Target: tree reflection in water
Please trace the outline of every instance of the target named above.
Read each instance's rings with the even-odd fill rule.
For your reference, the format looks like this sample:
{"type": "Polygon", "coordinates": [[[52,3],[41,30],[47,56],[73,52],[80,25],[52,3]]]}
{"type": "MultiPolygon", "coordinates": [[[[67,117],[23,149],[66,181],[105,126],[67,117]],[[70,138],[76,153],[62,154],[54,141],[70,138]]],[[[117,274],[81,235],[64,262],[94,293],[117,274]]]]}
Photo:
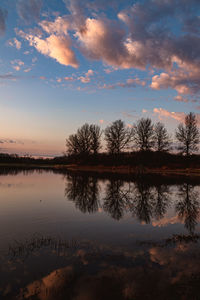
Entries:
{"type": "Polygon", "coordinates": [[[157,185],[159,186],[155,186],[155,200],[154,211],[154,215],[157,221],[163,218],[166,213],[167,209],[168,208],[169,208],[171,201],[170,196],[171,194],[169,186],[165,185],[157,185]]]}
{"type": "MultiPolygon", "coordinates": [[[[69,200],[74,201],[76,207],[84,213],[96,213],[100,207],[114,219],[119,220],[123,218],[124,214],[129,212],[141,222],[147,224],[151,223],[152,219],[161,220],[165,215],[168,209],[172,203],[170,187],[165,184],[157,184],[156,186],[143,180],[128,183],[120,179],[110,179],[105,188],[105,196],[102,197],[102,206],[100,203],[100,185],[98,179],[95,177],[84,175],[75,174],[67,176],[67,181],[65,191],[65,195],[69,200]]],[[[199,214],[199,204],[198,193],[194,191],[194,186],[185,182],[183,185],[179,186],[178,195],[179,200],[175,205],[175,211],[180,219],[185,225],[190,234],[194,233],[195,227],[197,223],[197,219],[199,214]]]]}
{"type": "Polygon", "coordinates": [[[133,195],[131,208],[133,215],[137,217],[140,222],[149,223],[151,222],[155,200],[154,197],[153,188],[148,184],[142,181],[135,183],[134,195],[133,193],[133,195]]]}
{"type": "Polygon", "coordinates": [[[65,190],[65,195],[69,200],[74,201],[76,208],[77,208],[84,213],[88,212],[89,213],[93,213],[97,211],[98,211],[99,205],[99,188],[98,181],[96,178],[87,176],[81,176],[77,175],[71,176],[67,175],[67,182],[65,190]]]}
{"type": "Polygon", "coordinates": [[[197,224],[197,219],[199,215],[199,196],[198,192],[195,191],[193,186],[187,183],[184,183],[179,189],[179,196],[180,198],[176,206],[176,210],[180,219],[184,222],[185,226],[185,228],[190,232],[188,233],[193,234],[196,226],[197,224]]]}
{"type": "Polygon", "coordinates": [[[103,201],[104,201],[103,208],[105,212],[109,213],[109,214],[112,218],[116,220],[120,220],[123,216],[125,212],[126,212],[130,202],[130,195],[131,193],[130,188],[130,184],[128,188],[124,187],[124,182],[121,180],[110,180],[106,187],[106,195],[103,201]]]}

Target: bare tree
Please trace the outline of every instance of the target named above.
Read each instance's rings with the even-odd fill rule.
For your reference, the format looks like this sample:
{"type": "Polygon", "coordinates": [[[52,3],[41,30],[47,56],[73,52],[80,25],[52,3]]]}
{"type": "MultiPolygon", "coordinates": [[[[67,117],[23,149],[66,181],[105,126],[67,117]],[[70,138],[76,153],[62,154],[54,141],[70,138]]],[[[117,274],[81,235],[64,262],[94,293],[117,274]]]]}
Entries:
{"type": "Polygon", "coordinates": [[[190,112],[187,116],[186,114],[184,125],[181,123],[179,124],[177,129],[176,132],[176,136],[177,140],[181,143],[179,149],[188,156],[189,155],[194,151],[196,151],[198,150],[198,146],[200,139],[200,135],[199,130],[197,126],[197,121],[196,117],[194,113],[190,112]]]}
{"type": "Polygon", "coordinates": [[[85,123],[83,126],[78,129],[76,134],[70,135],[66,141],[66,145],[68,154],[91,154],[91,153],[95,154],[99,151],[100,147],[100,143],[101,133],[100,127],[97,125],[90,124],[85,123]]]}
{"type": "Polygon", "coordinates": [[[94,124],[90,125],[90,144],[91,152],[92,150],[93,154],[97,154],[99,151],[101,147],[101,138],[102,132],[99,126],[97,125],[92,125],[94,124]]]}
{"type": "Polygon", "coordinates": [[[147,118],[141,118],[134,126],[134,139],[137,146],[141,151],[144,151],[151,150],[154,144],[154,136],[153,125],[151,119],[147,118]]]}
{"type": "Polygon", "coordinates": [[[154,146],[155,150],[161,152],[161,151],[165,151],[169,150],[170,142],[170,138],[166,128],[165,127],[163,123],[159,122],[157,122],[154,127],[154,146]]]}
{"type": "Polygon", "coordinates": [[[84,125],[77,130],[77,135],[79,147],[79,152],[83,154],[89,154],[91,149],[90,150],[91,144],[90,146],[91,138],[90,125],[86,123],[84,125]]]}
{"type": "Polygon", "coordinates": [[[74,154],[78,154],[80,152],[79,149],[80,147],[79,146],[77,134],[71,134],[66,141],[67,153],[71,155],[74,154]]]}
{"type": "Polygon", "coordinates": [[[129,145],[133,138],[133,131],[131,128],[127,128],[122,120],[116,120],[109,126],[105,129],[105,139],[107,143],[107,148],[109,152],[113,154],[115,153],[119,153],[123,150],[129,145]]]}

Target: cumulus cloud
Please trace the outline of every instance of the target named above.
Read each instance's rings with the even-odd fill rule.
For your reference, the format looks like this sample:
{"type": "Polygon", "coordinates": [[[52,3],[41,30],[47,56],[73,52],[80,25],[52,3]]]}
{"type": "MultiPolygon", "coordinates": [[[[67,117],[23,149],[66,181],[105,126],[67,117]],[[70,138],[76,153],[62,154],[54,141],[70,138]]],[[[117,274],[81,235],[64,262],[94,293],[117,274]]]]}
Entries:
{"type": "Polygon", "coordinates": [[[61,64],[67,66],[71,66],[75,68],[79,67],[78,66],[78,62],[76,58],[74,53],[71,48],[71,42],[69,38],[65,36],[57,36],[53,34],[48,37],[43,39],[37,36],[36,36],[29,34],[25,34],[25,37],[27,41],[28,39],[30,45],[35,47],[39,52],[54,59],[61,64]]]}
{"type": "Polygon", "coordinates": [[[21,19],[23,19],[24,22],[29,23],[30,23],[30,20],[33,20],[38,21],[40,16],[40,12],[42,7],[42,0],[18,0],[17,3],[17,11],[21,19]]]}
{"type": "Polygon", "coordinates": [[[114,66],[127,68],[130,67],[129,62],[124,58],[129,55],[126,48],[122,42],[124,38],[125,32],[117,23],[114,24],[108,20],[103,20],[91,18],[87,18],[85,22],[85,26],[78,31],[77,31],[76,35],[81,45],[81,50],[85,55],[91,59],[97,60],[102,59],[106,63],[114,66]]]}
{"type": "Polygon", "coordinates": [[[200,70],[191,66],[191,70],[187,72],[185,69],[179,70],[180,71],[175,71],[168,73],[164,73],[164,72],[159,75],[157,75],[153,76],[151,85],[150,85],[152,89],[156,89],[156,90],[172,88],[176,90],[179,94],[189,94],[191,95],[196,93],[200,91],[200,70]]]}
{"type": "MultiPolygon", "coordinates": [[[[197,94],[200,90],[200,31],[198,31],[200,2],[196,0],[191,0],[188,6],[188,0],[179,0],[175,1],[169,0],[164,1],[156,0],[137,1],[131,6],[119,11],[115,19],[110,19],[104,14],[96,14],[93,10],[98,10],[102,5],[101,1],[89,1],[88,3],[78,0],[64,0],[70,14],[56,17],[54,21],[42,21],[38,24],[44,32],[50,36],[45,38],[36,33],[29,34],[28,38],[30,45],[34,46],[38,51],[57,60],[61,64],[77,67],[79,66],[72,48],[73,44],[80,50],[83,55],[92,60],[99,60],[111,67],[117,69],[136,68],[146,70],[156,71],[158,74],[153,76],[150,87],[155,90],[172,88],[176,90],[179,95],[188,94],[197,94]],[[73,35],[73,39],[70,39],[70,35],[73,35]]],[[[17,3],[23,3],[22,8],[27,1],[29,9],[32,2],[34,7],[37,7],[36,11],[40,10],[40,6],[36,6],[37,0],[28,1],[21,0],[17,3]]],[[[86,83],[90,81],[89,76],[81,76],[80,80],[86,83]]],[[[132,86],[128,82],[124,84],[127,87],[132,86]]],[[[27,34],[23,37],[27,39],[27,34]]],[[[107,88],[113,88],[112,85],[107,88]]]]}
{"type": "Polygon", "coordinates": [[[39,24],[45,32],[49,33],[50,34],[54,33],[59,34],[67,34],[68,28],[70,28],[70,25],[69,20],[67,16],[62,16],[64,17],[57,17],[54,22],[46,21],[46,20],[39,23],[39,24]]]}

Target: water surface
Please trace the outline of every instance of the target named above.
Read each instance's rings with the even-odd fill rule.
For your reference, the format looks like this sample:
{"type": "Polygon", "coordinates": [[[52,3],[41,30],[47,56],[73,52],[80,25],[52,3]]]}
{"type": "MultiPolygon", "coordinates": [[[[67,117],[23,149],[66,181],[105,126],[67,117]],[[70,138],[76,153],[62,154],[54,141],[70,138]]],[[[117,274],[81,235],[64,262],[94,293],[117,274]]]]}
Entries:
{"type": "Polygon", "coordinates": [[[43,171],[30,171],[20,172],[14,171],[1,172],[0,179],[0,269],[0,294],[2,299],[39,299],[43,300],[58,299],[161,299],[200,299],[199,295],[200,273],[199,268],[200,259],[199,230],[200,188],[198,182],[160,179],[159,181],[152,178],[125,179],[120,177],[110,178],[100,178],[86,174],[68,174],[43,171]]]}

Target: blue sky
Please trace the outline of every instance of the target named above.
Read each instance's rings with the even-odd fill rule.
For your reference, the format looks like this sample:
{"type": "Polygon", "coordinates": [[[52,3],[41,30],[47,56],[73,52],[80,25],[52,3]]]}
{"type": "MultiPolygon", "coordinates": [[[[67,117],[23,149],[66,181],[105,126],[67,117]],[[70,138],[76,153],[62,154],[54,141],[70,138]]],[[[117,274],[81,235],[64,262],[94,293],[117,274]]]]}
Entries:
{"type": "Polygon", "coordinates": [[[75,132],[77,128],[86,122],[99,124],[103,129],[111,122],[117,119],[123,119],[127,125],[131,125],[142,117],[151,117],[155,123],[161,120],[167,127],[169,131],[173,132],[179,122],[183,121],[185,114],[191,111],[195,112],[199,121],[200,55],[200,2],[196,0],[178,0],[114,1],[94,0],[85,1],[77,0],[55,0],[51,1],[43,0],[2,0],[0,4],[0,37],[1,49],[0,64],[1,68],[0,77],[0,100],[1,116],[0,121],[1,129],[0,140],[2,152],[37,155],[60,155],[65,149],[65,139],[71,133],[75,132]]]}

